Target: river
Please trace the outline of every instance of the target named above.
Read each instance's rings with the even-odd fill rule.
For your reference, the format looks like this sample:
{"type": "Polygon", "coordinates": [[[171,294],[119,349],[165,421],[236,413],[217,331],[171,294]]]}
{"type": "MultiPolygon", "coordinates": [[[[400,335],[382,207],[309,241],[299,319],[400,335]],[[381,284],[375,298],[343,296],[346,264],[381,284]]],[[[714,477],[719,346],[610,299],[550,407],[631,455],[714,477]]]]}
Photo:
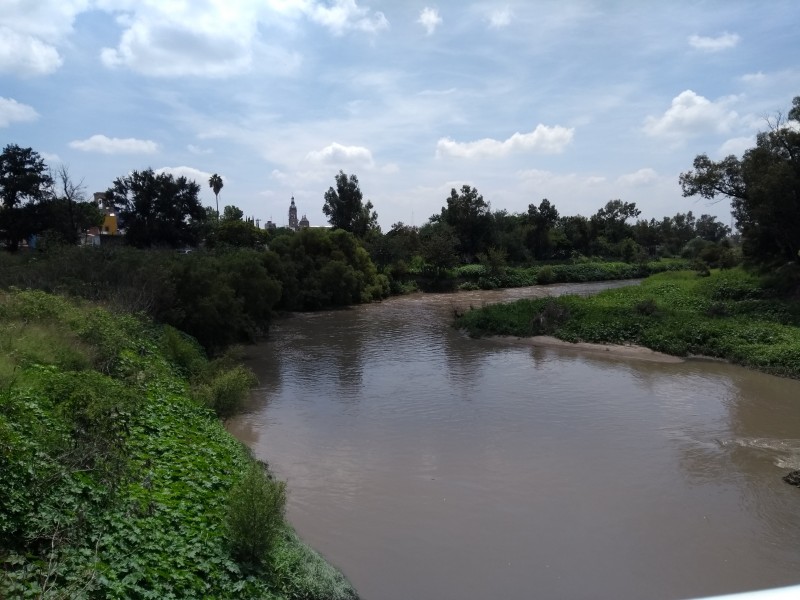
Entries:
{"type": "Polygon", "coordinates": [[[269,341],[249,349],[249,363],[261,381],[245,412],[227,425],[289,485],[288,517],[302,537],[347,575],[365,600],[592,599],[675,599],[800,583],[800,490],[782,482],[781,476],[800,467],[800,382],[765,375],[719,362],[697,360],[668,364],[565,349],[519,346],[495,340],[471,340],[451,327],[453,309],[542,294],[591,293],[616,283],[538,287],[490,292],[414,295],[350,309],[297,315],[276,322],[269,341]]]}

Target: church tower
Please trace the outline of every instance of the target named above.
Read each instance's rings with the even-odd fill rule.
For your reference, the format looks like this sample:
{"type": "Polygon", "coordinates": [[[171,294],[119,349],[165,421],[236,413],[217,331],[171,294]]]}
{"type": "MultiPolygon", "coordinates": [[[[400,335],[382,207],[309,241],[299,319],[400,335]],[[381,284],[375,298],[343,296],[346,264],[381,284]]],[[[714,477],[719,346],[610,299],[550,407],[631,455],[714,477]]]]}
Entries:
{"type": "Polygon", "coordinates": [[[298,228],[297,208],[296,207],[294,198],[292,195],[289,211],[289,218],[288,225],[290,229],[297,230],[298,228]]]}

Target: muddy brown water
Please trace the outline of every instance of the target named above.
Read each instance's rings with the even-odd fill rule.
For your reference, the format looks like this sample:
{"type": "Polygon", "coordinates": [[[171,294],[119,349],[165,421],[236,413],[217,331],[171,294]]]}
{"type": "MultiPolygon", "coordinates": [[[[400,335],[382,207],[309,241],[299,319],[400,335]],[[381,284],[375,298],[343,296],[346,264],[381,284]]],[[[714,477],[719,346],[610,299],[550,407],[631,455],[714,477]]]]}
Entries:
{"type": "Polygon", "coordinates": [[[590,293],[615,284],[587,284],[448,295],[416,295],[345,310],[298,315],[276,323],[269,341],[249,349],[250,362],[261,382],[245,413],[229,422],[229,428],[289,484],[288,516],[302,537],[348,576],[365,600],[688,598],[800,583],[800,489],[782,483],[781,476],[800,467],[800,383],[710,361],[664,364],[562,349],[515,346],[495,340],[471,340],[450,327],[453,308],[545,294],[590,293]]]}

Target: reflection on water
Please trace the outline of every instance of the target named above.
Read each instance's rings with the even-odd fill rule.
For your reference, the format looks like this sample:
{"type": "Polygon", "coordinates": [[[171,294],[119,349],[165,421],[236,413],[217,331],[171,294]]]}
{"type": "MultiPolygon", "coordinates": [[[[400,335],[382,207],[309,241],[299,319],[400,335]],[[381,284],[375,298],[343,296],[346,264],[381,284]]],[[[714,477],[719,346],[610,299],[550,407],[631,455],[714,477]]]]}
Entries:
{"type": "Polygon", "coordinates": [[[800,581],[800,491],[781,482],[780,476],[797,465],[800,452],[800,382],[769,377],[716,362],[655,363],[563,350],[509,345],[498,341],[468,339],[449,326],[453,308],[546,293],[596,291],[602,283],[452,295],[418,295],[347,310],[296,316],[277,323],[270,341],[251,349],[251,364],[262,381],[248,412],[229,423],[232,430],[289,483],[289,517],[303,537],[347,573],[366,600],[476,598],[682,598],[782,585],[800,581]]]}

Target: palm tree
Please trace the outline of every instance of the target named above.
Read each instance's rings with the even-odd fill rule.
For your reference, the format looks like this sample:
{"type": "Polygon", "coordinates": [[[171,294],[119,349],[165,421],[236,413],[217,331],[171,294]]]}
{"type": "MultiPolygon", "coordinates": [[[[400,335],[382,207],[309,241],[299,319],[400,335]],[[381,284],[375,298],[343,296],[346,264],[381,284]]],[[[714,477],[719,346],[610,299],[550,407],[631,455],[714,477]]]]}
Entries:
{"type": "Polygon", "coordinates": [[[215,195],[217,220],[219,220],[218,195],[224,185],[222,178],[218,174],[214,173],[209,179],[209,186],[213,191],[215,195]]]}

